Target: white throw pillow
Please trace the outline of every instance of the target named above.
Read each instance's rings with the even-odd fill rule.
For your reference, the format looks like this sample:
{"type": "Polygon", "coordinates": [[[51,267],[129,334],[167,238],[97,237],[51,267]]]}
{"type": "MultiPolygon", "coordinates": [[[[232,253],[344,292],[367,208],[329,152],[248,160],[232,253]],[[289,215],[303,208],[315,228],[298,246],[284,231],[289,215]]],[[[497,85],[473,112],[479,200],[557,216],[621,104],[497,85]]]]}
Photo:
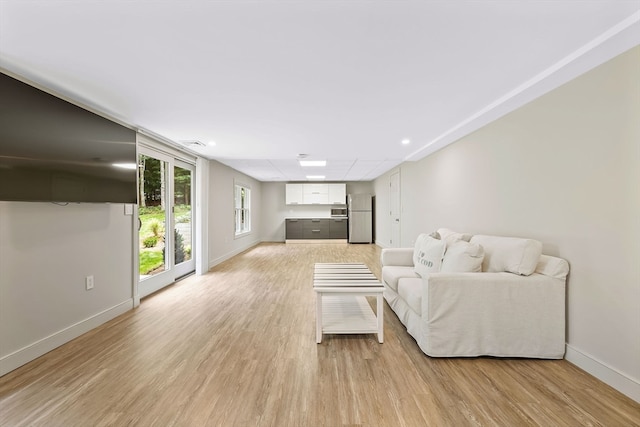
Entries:
{"type": "Polygon", "coordinates": [[[440,269],[445,251],[446,245],[444,241],[433,238],[425,234],[418,240],[416,240],[416,246],[414,252],[414,271],[423,278],[430,273],[440,271],[440,269]]]}
{"type": "Polygon", "coordinates": [[[423,241],[428,235],[424,233],[423,233],[419,235],[418,236],[415,241],[413,256],[413,265],[416,266],[419,258],[418,259],[418,254],[422,245],[423,241]]]}
{"type": "Polygon", "coordinates": [[[472,236],[471,234],[465,233],[459,233],[449,229],[445,228],[441,228],[437,230],[437,233],[440,237],[440,239],[445,241],[448,246],[460,240],[464,241],[469,242],[472,236]]]}
{"type": "Polygon", "coordinates": [[[484,249],[485,254],[482,267],[482,271],[487,272],[508,272],[528,276],[534,272],[539,261],[542,251],[542,243],[536,240],[519,238],[481,235],[474,235],[470,242],[481,245],[484,249]]]}
{"type": "Polygon", "coordinates": [[[484,250],[481,245],[459,240],[450,245],[447,246],[440,271],[443,272],[482,272],[482,264],[484,257],[484,250]]]}

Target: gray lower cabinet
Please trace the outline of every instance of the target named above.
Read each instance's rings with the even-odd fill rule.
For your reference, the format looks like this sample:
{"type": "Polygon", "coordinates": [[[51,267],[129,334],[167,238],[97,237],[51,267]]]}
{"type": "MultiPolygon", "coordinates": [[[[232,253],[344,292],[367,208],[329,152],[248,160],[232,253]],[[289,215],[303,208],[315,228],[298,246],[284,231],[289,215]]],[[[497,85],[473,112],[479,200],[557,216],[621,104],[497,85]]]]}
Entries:
{"type": "Polygon", "coordinates": [[[329,219],[302,219],[302,227],[303,239],[329,239],[329,219]]]}
{"type": "Polygon", "coordinates": [[[298,219],[286,219],[285,226],[285,239],[289,240],[294,239],[347,239],[347,235],[348,231],[346,218],[318,218],[314,219],[304,218],[298,219]]]}
{"type": "Polygon", "coordinates": [[[348,235],[347,218],[331,218],[330,221],[329,233],[331,239],[347,239],[348,235]]]}
{"type": "Polygon", "coordinates": [[[285,226],[285,239],[303,239],[302,226],[302,221],[304,220],[298,219],[286,219],[285,226]]]}

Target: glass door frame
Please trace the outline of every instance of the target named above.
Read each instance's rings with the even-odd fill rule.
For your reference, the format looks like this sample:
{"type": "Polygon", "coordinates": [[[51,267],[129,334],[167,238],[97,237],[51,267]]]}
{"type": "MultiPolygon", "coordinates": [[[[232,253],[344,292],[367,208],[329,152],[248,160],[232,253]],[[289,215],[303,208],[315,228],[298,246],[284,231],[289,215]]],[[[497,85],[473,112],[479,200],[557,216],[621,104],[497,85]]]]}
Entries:
{"type": "MultiPolygon", "coordinates": [[[[195,188],[195,165],[188,163],[178,159],[174,159],[173,165],[171,167],[171,175],[174,175],[175,167],[179,167],[190,171],[191,173],[190,195],[191,217],[190,223],[191,233],[191,258],[188,260],[178,264],[174,264],[175,252],[172,252],[174,256],[172,263],[175,274],[174,275],[174,280],[189,274],[195,271],[195,255],[197,248],[195,236],[195,205],[194,203],[196,195],[195,188]]],[[[174,186],[175,180],[175,176],[172,176],[172,188],[174,193],[171,200],[172,206],[173,208],[175,204],[175,190],[174,186]]],[[[176,228],[174,209],[172,209],[172,229],[176,228]]]]}
{"type": "MultiPolygon", "coordinates": [[[[195,165],[185,161],[161,149],[138,144],[138,159],[142,155],[151,157],[166,162],[165,201],[165,225],[164,242],[165,248],[174,248],[174,250],[165,250],[165,257],[164,262],[165,270],[143,279],[140,278],[139,241],[138,229],[136,228],[135,239],[136,247],[134,263],[136,267],[134,271],[137,288],[134,292],[134,303],[145,297],[173,283],[179,278],[195,270],[195,260],[198,252],[193,242],[191,260],[181,263],[176,269],[175,262],[174,230],[175,226],[174,209],[174,167],[178,166],[192,171],[191,182],[191,224],[193,236],[195,233],[195,199],[196,195],[195,186],[195,165]]],[[[136,209],[136,221],[139,225],[139,209],[136,209]]]]}

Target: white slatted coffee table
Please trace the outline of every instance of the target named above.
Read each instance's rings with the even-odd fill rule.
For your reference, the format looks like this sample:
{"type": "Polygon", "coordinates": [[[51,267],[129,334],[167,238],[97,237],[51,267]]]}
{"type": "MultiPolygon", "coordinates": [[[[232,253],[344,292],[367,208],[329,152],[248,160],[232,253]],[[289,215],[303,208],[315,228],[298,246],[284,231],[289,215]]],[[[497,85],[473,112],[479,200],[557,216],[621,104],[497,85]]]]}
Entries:
{"type": "Polygon", "coordinates": [[[316,293],[316,335],[317,343],[321,343],[323,334],[348,334],[377,333],[379,343],[383,343],[383,294],[384,286],[377,279],[364,263],[315,263],[313,288],[316,293]],[[375,296],[377,300],[377,315],[373,311],[366,300],[365,296],[375,296]]]}

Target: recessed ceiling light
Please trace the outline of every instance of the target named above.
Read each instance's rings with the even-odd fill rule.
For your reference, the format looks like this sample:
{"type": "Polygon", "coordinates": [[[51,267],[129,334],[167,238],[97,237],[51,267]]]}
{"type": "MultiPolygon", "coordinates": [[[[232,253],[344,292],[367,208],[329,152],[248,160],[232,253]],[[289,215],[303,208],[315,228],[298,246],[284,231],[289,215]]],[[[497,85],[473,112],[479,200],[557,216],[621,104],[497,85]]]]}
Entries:
{"type": "Polygon", "coordinates": [[[403,145],[407,145],[410,144],[410,140],[408,139],[404,139],[401,141],[403,145]]]}
{"type": "Polygon", "coordinates": [[[305,167],[322,167],[326,166],[326,160],[299,160],[299,162],[300,166],[305,167]]]}
{"type": "Polygon", "coordinates": [[[135,169],[137,168],[137,165],[134,163],[113,163],[112,166],[119,168],[136,170],[135,169]]]}
{"type": "Polygon", "coordinates": [[[307,175],[306,178],[310,180],[324,180],[325,178],[325,176],[321,175],[307,175]]]}
{"type": "Polygon", "coordinates": [[[216,142],[214,141],[209,141],[208,144],[210,146],[215,146],[216,144],[216,142]]]}

